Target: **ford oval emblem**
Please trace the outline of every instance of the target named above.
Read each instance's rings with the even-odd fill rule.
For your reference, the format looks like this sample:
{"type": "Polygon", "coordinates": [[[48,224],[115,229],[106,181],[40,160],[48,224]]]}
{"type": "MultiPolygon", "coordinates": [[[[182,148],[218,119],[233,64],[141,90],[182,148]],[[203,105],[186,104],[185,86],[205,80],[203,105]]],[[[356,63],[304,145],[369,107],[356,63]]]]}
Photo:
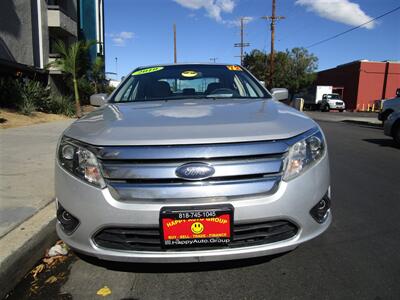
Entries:
{"type": "Polygon", "coordinates": [[[182,165],[176,169],[175,173],[176,173],[177,177],[187,180],[199,180],[206,179],[210,177],[215,173],[215,169],[211,166],[205,163],[189,163],[182,165]]]}

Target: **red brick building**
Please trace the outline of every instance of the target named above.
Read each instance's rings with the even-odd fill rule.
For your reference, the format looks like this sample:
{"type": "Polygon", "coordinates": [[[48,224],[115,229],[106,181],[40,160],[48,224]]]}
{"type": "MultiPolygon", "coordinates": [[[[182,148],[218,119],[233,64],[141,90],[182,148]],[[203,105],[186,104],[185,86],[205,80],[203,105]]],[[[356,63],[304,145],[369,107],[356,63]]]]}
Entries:
{"type": "Polygon", "coordinates": [[[372,106],[375,100],[391,98],[395,97],[396,89],[400,87],[400,62],[392,62],[388,61],[380,62],[376,62],[361,60],[337,66],[336,68],[326,70],[318,72],[317,81],[317,85],[329,85],[334,87],[334,92],[341,94],[349,110],[363,110],[367,110],[368,105],[372,106]]]}

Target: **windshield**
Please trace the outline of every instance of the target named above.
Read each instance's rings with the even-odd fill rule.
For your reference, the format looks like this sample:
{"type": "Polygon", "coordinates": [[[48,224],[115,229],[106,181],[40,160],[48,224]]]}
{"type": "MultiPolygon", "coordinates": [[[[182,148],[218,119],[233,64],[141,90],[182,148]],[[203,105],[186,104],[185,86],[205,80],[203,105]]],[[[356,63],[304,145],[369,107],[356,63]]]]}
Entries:
{"type": "Polygon", "coordinates": [[[339,94],[328,94],[327,97],[329,99],[340,100],[340,98],[339,94]]]}
{"type": "Polygon", "coordinates": [[[146,68],[135,70],[124,82],[115,94],[112,101],[117,102],[147,101],[156,100],[167,100],[191,98],[258,98],[272,98],[245,70],[238,66],[232,65],[172,65],[170,66],[165,66],[146,68]]]}

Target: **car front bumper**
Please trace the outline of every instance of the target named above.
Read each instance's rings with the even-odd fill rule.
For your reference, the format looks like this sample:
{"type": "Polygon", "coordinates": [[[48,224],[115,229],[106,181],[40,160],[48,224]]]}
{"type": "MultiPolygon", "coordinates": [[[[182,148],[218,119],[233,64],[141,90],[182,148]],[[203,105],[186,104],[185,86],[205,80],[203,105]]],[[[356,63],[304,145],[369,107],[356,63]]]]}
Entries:
{"type": "Polygon", "coordinates": [[[330,109],[345,110],[345,104],[337,104],[333,103],[335,104],[329,104],[330,108],[330,109]]]}
{"type": "Polygon", "coordinates": [[[331,222],[331,213],[329,209],[327,219],[321,224],[317,223],[310,214],[311,208],[319,202],[327,192],[330,194],[330,184],[328,154],[326,153],[322,160],[298,177],[288,182],[282,181],[274,194],[268,195],[259,195],[236,200],[225,201],[206,198],[195,201],[191,200],[186,202],[172,200],[139,202],[123,202],[115,200],[110,193],[109,188],[99,189],[87,184],[68,173],[56,163],[55,185],[57,202],[65,209],[79,220],[80,224],[72,234],[66,234],[58,222],[57,229],[58,236],[71,247],[79,252],[102,259],[116,261],[163,263],[215,261],[248,258],[275,254],[293,250],[299,245],[322,234],[329,226],[331,222]],[[287,220],[297,225],[299,230],[295,236],[287,240],[266,244],[236,248],[218,248],[210,250],[148,251],[132,251],[108,249],[97,246],[93,240],[94,235],[102,228],[116,226],[135,227],[159,227],[159,216],[161,207],[170,206],[206,205],[227,204],[231,204],[234,208],[234,224],[240,224],[273,220],[287,220]]]}

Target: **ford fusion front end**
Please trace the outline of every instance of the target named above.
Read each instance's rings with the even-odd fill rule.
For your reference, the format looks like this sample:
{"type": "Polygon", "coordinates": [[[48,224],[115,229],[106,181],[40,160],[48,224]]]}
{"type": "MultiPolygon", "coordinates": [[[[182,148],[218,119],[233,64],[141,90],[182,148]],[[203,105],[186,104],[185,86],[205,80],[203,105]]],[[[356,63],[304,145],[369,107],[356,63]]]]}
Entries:
{"type": "MultiPolygon", "coordinates": [[[[74,130],[67,130],[60,140],[57,152],[56,169],[57,231],[60,237],[76,251],[107,260],[138,262],[191,262],[224,260],[254,257],[286,252],[324,232],[331,222],[329,165],[326,140],[319,126],[305,116],[271,99],[226,100],[225,94],[220,101],[216,95],[199,105],[195,99],[172,103],[156,102],[135,106],[136,117],[125,128],[127,106],[112,107],[113,118],[104,127],[98,126],[110,112],[99,111],[90,118],[79,121],[74,130]],[[259,124],[271,131],[268,136],[256,139],[246,137],[256,132],[259,124]],[[146,123],[147,133],[155,139],[149,140],[131,124],[141,126],[146,123]],[[217,112],[223,109],[225,118],[231,118],[228,126],[223,125],[217,112]],[[198,131],[198,123],[207,126],[212,122],[214,131],[198,131]],[[111,129],[119,131],[101,142],[93,138],[104,137],[111,129]],[[153,122],[163,122],[164,126],[157,127],[161,135],[152,131],[153,122]],[[260,117],[260,109],[266,109],[262,122],[255,125],[254,120],[260,117]],[[189,130],[178,132],[183,127],[172,126],[170,122],[179,122],[189,130]],[[177,120],[177,113],[184,106],[184,117],[177,120]],[[198,142],[204,136],[208,136],[210,142],[198,142]],[[177,136],[184,137],[186,142],[178,142],[177,136]],[[242,127],[232,131],[235,122],[242,127]],[[234,111],[243,114],[233,118],[234,111]],[[286,134],[304,128],[294,135],[286,134]],[[137,140],[130,139],[134,134],[137,140]]],[[[207,79],[208,68],[191,66],[173,66],[187,87],[197,75],[207,79]]],[[[135,71],[136,76],[151,76],[170,77],[169,73],[163,74],[163,67],[135,71]]],[[[201,91],[205,93],[213,88],[222,93],[227,92],[213,80],[201,91]]],[[[238,66],[224,66],[224,72],[246,72],[238,66]]],[[[235,73],[228,73],[235,82],[235,73]]]]}

